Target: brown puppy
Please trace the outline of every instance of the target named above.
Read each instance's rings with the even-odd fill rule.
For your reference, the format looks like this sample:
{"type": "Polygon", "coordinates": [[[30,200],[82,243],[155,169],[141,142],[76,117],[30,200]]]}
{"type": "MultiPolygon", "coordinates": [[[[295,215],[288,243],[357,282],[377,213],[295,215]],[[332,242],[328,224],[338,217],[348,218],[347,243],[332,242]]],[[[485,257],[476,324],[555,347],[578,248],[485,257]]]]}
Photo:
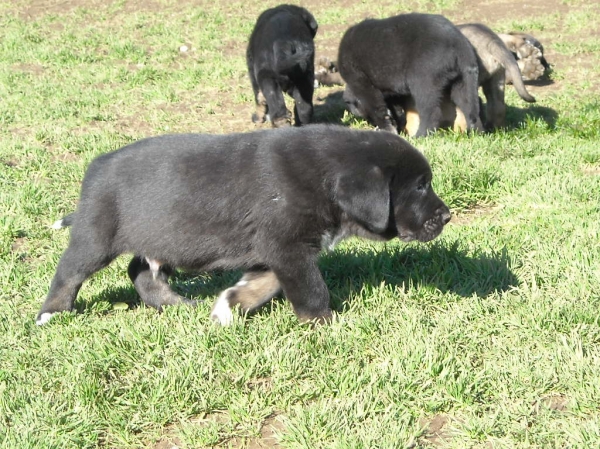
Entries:
{"type": "MultiPolygon", "coordinates": [[[[511,32],[507,34],[498,34],[499,37],[513,54],[521,71],[523,80],[535,80],[540,78],[545,75],[550,68],[550,66],[544,56],[544,49],[541,43],[534,37],[525,33],[511,32]]],[[[514,82],[511,78],[507,76],[507,82],[514,82]]]]}

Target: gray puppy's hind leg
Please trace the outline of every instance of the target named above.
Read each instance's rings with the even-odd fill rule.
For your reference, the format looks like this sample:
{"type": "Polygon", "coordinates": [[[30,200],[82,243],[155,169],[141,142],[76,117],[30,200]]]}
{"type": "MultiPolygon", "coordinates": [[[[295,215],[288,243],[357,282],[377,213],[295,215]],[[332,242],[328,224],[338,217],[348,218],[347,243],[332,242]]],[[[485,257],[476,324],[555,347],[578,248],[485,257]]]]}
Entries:
{"type": "Polygon", "coordinates": [[[36,324],[43,325],[56,313],[72,310],[78,292],[83,282],[93,274],[106,266],[114,259],[113,255],[108,255],[95,245],[91,244],[78,244],[77,238],[72,236],[70,244],[61,257],[47,297],[36,319],[36,324]]]}
{"type": "Polygon", "coordinates": [[[247,313],[255,310],[273,298],[281,289],[280,283],[275,275],[272,271],[256,268],[257,269],[247,271],[236,285],[225,290],[221,293],[215,303],[211,312],[211,319],[218,322],[222,325],[228,325],[232,324],[234,319],[233,308],[239,306],[241,313],[247,313]]]}
{"type": "Polygon", "coordinates": [[[181,304],[196,305],[198,301],[189,300],[175,293],[170,287],[168,283],[169,276],[172,275],[172,270],[167,265],[161,265],[158,261],[138,256],[134,256],[129,265],[128,269],[128,273],[131,280],[142,301],[147,305],[162,311],[162,306],[169,305],[177,305],[181,304]]]}

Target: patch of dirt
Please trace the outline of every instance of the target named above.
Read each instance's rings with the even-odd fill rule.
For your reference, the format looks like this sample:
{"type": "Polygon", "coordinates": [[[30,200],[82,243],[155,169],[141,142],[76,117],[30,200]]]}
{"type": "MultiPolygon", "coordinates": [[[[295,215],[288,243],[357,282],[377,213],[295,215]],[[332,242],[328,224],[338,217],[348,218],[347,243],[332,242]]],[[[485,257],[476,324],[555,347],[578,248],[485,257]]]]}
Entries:
{"type": "Polygon", "coordinates": [[[563,412],[568,409],[569,399],[565,396],[561,394],[552,394],[541,398],[532,405],[532,414],[539,414],[541,410],[545,409],[557,412],[563,412]]]}
{"type": "Polygon", "coordinates": [[[21,252],[22,249],[23,251],[27,241],[25,237],[20,237],[15,239],[15,240],[11,246],[11,251],[14,253],[21,252]]]}
{"type": "Polygon", "coordinates": [[[153,449],[178,449],[183,446],[182,445],[181,441],[179,439],[175,438],[165,438],[156,443],[153,447],[153,449]]]}
{"type": "Polygon", "coordinates": [[[572,7],[559,0],[530,0],[526,1],[516,0],[488,0],[479,2],[468,2],[468,6],[464,1],[459,7],[445,11],[444,14],[455,23],[481,22],[490,25],[502,21],[510,20],[515,22],[530,18],[542,17],[552,13],[558,13],[561,15],[567,14],[572,7]]]}
{"type": "MultiPolygon", "coordinates": [[[[20,17],[28,19],[35,19],[41,16],[53,14],[54,15],[71,13],[79,8],[83,8],[93,10],[105,10],[113,6],[112,2],[104,0],[13,0],[14,7],[20,17]]],[[[143,11],[163,11],[164,5],[159,1],[154,0],[132,1],[123,2],[123,12],[127,13],[143,11]]]]}
{"type": "Polygon", "coordinates": [[[264,420],[260,429],[260,436],[244,439],[233,439],[226,442],[225,447],[229,447],[251,449],[264,449],[271,448],[278,449],[282,447],[278,442],[277,433],[283,433],[284,429],[285,429],[283,423],[278,419],[276,415],[273,415],[264,420]]]}
{"type": "Polygon", "coordinates": [[[436,415],[431,418],[421,418],[419,421],[419,426],[423,429],[423,433],[421,439],[424,444],[430,445],[436,447],[443,447],[451,440],[451,434],[445,427],[450,421],[448,416],[444,415],[436,415]]]}
{"type": "Polygon", "coordinates": [[[74,162],[80,159],[80,156],[77,155],[72,153],[59,153],[61,154],[53,155],[50,159],[54,162],[74,162]]]}
{"type": "Polygon", "coordinates": [[[45,67],[39,64],[24,63],[20,63],[18,64],[14,64],[12,67],[13,70],[21,72],[29,73],[35,75],[40,75],[45,71],[45,67]]]}
{"type": "Polygon", "coordinates": [[[488,206],[478,206],[472,209],[462,211],[453,213],[451,220],[449,224],[456,226],[466,226],[470,224],[475,220],[484,216],[492,215],[505,207],[502,205],[490,205],[488,206]]]}
{"type": "Polygon", "coordinates": [[[5,166],[11,168],[16,167],[20,164],[19,163],[16,159],[9,159],[7,160],[2,160],[1,163],[5,166]]]}
{"type": "MultiPolygon", "coordinates": [[[[281,448],[278,442],[277,434],[283,433],[285,429],[284,423],[278,418],[279,414],[272,414],[263,420],[260,427],[258,436],[248,437],[237,437],[224,439],[215,445],[216,448],[264,449],[271,448],[277,449],[281,448]]],[[[147,446],[153,449],[179,449],[184,445],[179,438],[171,435],[174,431],[173,428],[168,428],[164,430],[166,435],[154,444],[147,446]]],[[[202,426],[211,423],[225,425],[230,422],[227,414],[216,412],[190,419],[190,423],[202,426]]],[[[257,381],[259,384],[263,381],[257,381]]]]}
{"type": "Polygon", "coordinates": [[[596,166],[587,166],[589,167],[584,167],[582,170],[583,174],[593,176],[600,175],[600,167],[596,166]]]}

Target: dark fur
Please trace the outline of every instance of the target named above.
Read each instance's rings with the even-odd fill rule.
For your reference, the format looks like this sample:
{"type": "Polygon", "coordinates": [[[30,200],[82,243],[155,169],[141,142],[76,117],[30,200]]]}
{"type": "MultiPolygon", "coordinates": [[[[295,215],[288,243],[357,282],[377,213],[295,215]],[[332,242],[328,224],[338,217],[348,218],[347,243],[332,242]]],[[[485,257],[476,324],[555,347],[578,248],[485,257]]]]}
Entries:
{"type": "Polygon", "coordinates": [[[47,298],[38,315],[38,323],[43,324],[42,314],[71,310],[82,282],[123,253],[133,253],[129,274],[142,300],[152,307],[189,302],[170,290],[167,281],[174,268],[205,270],[242,268],[247,271],[242,282],[228,290],[229,305],[238,304],[246,312],[269,300],[281,287],[299,318],[325,320],[330,317],[329,294],[316,264],[321,247],[354,235],[377,240],[399,239],[427,241],[436,237],[450,218],[449,210],[431,188],[431,170],[424,156],[400,137],[387,133],[351,130],[344,127],[312,125],[307,127],[224,135],[182,134],[148,138],[96,158],[85,172],[78,209],[70,217],[72,225],[69,245],[61,258],[47,298]],[[161,268],[153,271],[149,260],[158,261],[161,268]]]}
{"type": "Polygon", "coordinates": [[[317,31],[318,25],[315,19],[306,9],[292,5],[282,5],[264,11],[259,17],[250,38],[246,55],[248,69],[254,93],[257,109],[252,121],[263,122],[268,113],[274,127],[285,126],[291,124],[291,115],[286,107],[283,95],[283,91],[294,98],[295,104],[294,110],[295,124],[299,126],[310,122],[313,114],[314,70],[314,44],[313,39],[317,31]]]}
{"type": "Polygon", "coordinates": [[[376,126],[383,130],[396,131],[389,116],[387,100],[411,96],[414,100],[421,119],[417,135],[422,136],[440,127],[442,116],[441,103],[446,96],[464,112],[469,130],[483,130],[479,108],[478,91],[478,66],[474,50],[468,41],[452,23],[442,16],[425,14],[411,13],[380,20],[368,19],[348,29],[341,41],[338,58],[338,67],[341,75],[354,96],[360,101],[364,115],[376,126]]]}

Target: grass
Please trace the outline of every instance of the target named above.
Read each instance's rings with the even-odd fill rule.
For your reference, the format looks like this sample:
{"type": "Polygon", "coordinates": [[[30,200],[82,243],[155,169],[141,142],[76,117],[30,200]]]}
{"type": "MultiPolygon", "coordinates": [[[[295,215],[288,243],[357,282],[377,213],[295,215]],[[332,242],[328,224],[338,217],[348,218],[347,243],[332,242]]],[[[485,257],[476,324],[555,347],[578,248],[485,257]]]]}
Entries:
{"type": "MultiPolygon", "coordinates": [[[[535,88],[536,105],[524,105],[510,86],[507,91],[509,129],[471,138],[446,132],[412,142],[428,156],[434,170],[434,187],[455,214],[442,236],[430,244],[376,243],[350,239],[320,261],[337,315],[332,325],[312,329],[298,324],[288,303],[280,298],[229,328],[216,327],[207,317],[217,292],[236,281],[240,273],[179,274],[173,284],[182,295],[206,300],[197,308],[173,307],[161,314],[140,305],[126,274],[127,258],[120,258],[83,285],[73,314],[62,314],[41,329],[33,323],[69,234],[49,229],[53,221],[74,209],[82,176],[92,158],[145,136],[169,132],[230,132],[251,130],[252,103],[243,55],[245,42],[258,12],[276,2],[240,3],[155,1],[136,8],[132,2],[48,2],[42,9],[25,0],[0,3],[0,420],[0,448],[183,447],[395,448],[399,447],[486,448],[592,448],[600,445],[600,148],[598,37],[583,30],[597,29],[599,9],[593,1],[564,1],[555,5],[572,10],[563,18],[546,5],[543,16],[500,17],[487,24],[507,32],[514,26],[539,36],[549,52],[554,84],[535,88]],[[125,301],[127,310],[114,307],[125,301]]],[[[384,16],[407,10],[454,11],[449,17],[460,23],[461,1],[443,1],[307,4],[320,23],[317,48],[334,48],[345,27],[367,15],[384,16]]],[[[369,125],[343,112],[336,89],[317,89],[317,118],[366,129],[369,125]]]]}

